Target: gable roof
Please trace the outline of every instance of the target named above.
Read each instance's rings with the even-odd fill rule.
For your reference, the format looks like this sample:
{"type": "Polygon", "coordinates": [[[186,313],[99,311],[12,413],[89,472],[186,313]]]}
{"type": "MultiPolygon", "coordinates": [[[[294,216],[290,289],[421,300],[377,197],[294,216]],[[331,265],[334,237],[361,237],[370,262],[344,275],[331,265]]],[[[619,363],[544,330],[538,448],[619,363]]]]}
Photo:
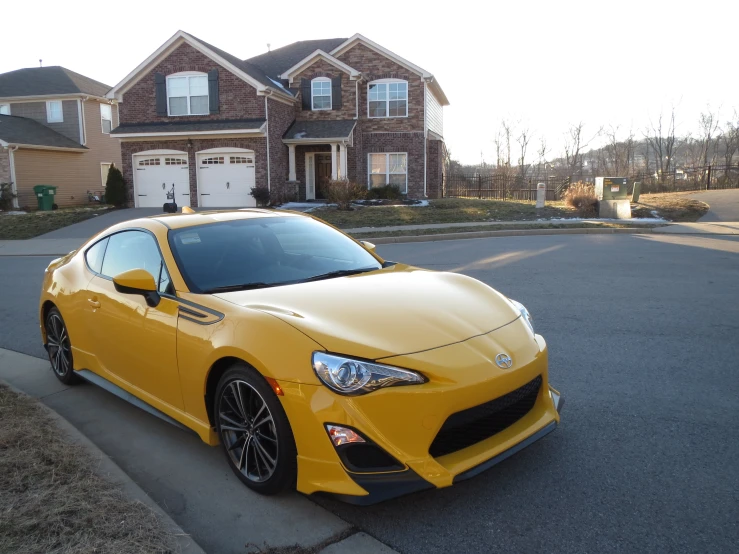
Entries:
{"type": "Polygon", "coordinates": [[[334,57],[321,50],[317,50],[294,65],[279,76],[283,79],[289,79],[290,83],[292,83],[292,77],[311,65],[315,60],[322,59],[335,67],[347,73],[352,80],[356,80],[360,75],[360,72],[334,57]]]}
{"type": "Polygon", "coordinates": [[[5,115],[0,115],[0,143],[26,145],[41,146],[57,148],[65,148],[81,150],[87,150],[86,147],[71,139],[29,118],[5,115]]]}
{"type": "Polygon", "coordinates": [[[60,66],[48,66],[50,67],[25,68],[0,74],[0,97],[48,96],[70,94],[87,94],[102,97],[110,90],[110,86],[104,84],[60,66]]]}
{"type": "Polygon", "coordinates": [[[194,48],[256,88],[258,93],[263,93],[267,91],[275,92],[282,96],[294,100],[293,94],[278,81],[270,78],[259,68],[228,53],[190,34],[180,30],[176,33],[106,94],[107,98],[120,98],[124,92],[139,80],[139,76],[152,67],[157,62],[183,43],[187,43],[194,48]]]}
{"type": "Polygon", "coordinates": [[[281,74],[317,50],[321,50],[325,52],[329,52],[346,41],[348,39],[342,38],[335,38],[331,39],[326,39],[299,41],[245,60],[245,62],[257,67],[268,76],[278,80],[281,74]]]}
{"type": "Polygon", "coordinates": [[[294,143],[309,142],[319,140],[325,141],[327,139],[348,139],[357,123],[353,118],[349,120],[321,120],[295,121],[287,131],[283,134],[283,143],[294,143]]]}

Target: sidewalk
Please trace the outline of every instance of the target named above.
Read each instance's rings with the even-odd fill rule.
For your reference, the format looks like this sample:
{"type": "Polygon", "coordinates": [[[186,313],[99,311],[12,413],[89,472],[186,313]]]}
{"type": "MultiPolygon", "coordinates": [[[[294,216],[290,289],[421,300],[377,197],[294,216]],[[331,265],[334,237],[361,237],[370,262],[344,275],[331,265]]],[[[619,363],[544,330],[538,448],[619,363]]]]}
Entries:
{"type": "MultiPolygon", "coordinates": [[[[685,234],[706,235],[739,235],[739,222],[669,223],[654,219],[609,220],[599,219],[573,219],[569,220],[486,222],[453,223],[351,228],[342,231],[352,234],[361,233],[365,234],[410,231],[419,231],[433,229],[447,229],[454,230],[462,228],[497,226],[507,227],[511,230],[479,231],[490,236],[519,236],[524,234],[596,234],[600,232],[685,234]],[[518,229],[518,227],[535,224],[554,224],[564,226],[587,223],[596,225],[606,223],[615,223],[631,226],[623,229],[603,227],[603,229],[593,228],[550,229],[518,229]],[[641,229],[641,227],[662,223],[665,226],[641,229]]],[[[78,248],[87,239],[77,238],[36,238],[24,240],[0,240],[0,256],[62,256],[78,248]]],[[[450,233],[448,234],[422,235],[425,240],[444,240],[458,234],[458,238],[467,238],[465,233],[450,233]]],[[[399,237],[381,237],[387,242],[413,242],[413,236],[401,236],[399,237]]]]}

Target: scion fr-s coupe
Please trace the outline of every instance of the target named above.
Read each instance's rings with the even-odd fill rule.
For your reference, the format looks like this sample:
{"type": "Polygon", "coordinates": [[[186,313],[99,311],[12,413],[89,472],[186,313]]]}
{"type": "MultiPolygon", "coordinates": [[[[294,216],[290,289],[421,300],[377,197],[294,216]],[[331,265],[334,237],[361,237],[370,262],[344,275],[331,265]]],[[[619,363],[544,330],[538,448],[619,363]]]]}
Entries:
{"type": "Polygon", "coordinates": [[[46,270],[40,302],[41,333],[55,375],[66,384],[85,378],[163,418],[193,430],[209,445],[221,445],[231,469],[249,488],[268,495],[292,486],[305,493],[327,492],[345,501],[366,504],[424,489],[445,487],[474,476],[556,429],[563,398],[548,383],[547,348],[525,307],[475,279],[458,274],[431,271],[383,260],[369,243],[362,243],[305,214],[255,209],[231,211],[171,214],[125,222],[107,229],[70,254],[51,263],[46,270]]]}

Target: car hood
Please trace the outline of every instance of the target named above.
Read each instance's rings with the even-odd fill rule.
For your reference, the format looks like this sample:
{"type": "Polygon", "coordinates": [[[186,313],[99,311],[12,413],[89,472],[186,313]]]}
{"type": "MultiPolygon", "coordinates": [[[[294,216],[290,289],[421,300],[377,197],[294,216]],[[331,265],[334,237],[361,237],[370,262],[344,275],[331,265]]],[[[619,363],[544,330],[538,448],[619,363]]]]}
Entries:
{"type": "Polygon", "coordinates": [[[221,293],[214,296],[238,305],[272,314],[306,334],[329,351],[373,360],[436,348],[465,340],[497,329],[516,319],[520,314],[503,295],[481,282],[460,274],[430,271],[399,264],[381,270],[350,276],[271,288],[221,293]]]}

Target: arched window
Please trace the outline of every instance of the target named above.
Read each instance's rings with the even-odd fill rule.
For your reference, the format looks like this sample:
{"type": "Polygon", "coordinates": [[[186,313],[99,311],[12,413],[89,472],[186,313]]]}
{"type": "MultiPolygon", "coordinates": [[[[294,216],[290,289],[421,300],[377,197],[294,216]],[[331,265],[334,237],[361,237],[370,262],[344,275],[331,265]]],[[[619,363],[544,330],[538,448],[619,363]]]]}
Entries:
{"type": "Polygon", "coordinates": [[[183,72],[167,76],[168,112],[170,116],[191,115],[205,115],[209,113],[209,108],[208,77],[206,73],[196,72],[183,72]]]}
{"type": "Polygon", "coordinates": [[[311,86],[312,110],[331,110],[332,106],[332,101],[331,88],[332,84],[330,79],[326,77],[320,77],[312,79],[311,86]]]}
{"type": "Polygon", "coordinates": [[[408,85],[407,81],[396,79],[382,79],[368,83],[368,117],[375,118],[407,117],[408,113],[408,85]]]}

